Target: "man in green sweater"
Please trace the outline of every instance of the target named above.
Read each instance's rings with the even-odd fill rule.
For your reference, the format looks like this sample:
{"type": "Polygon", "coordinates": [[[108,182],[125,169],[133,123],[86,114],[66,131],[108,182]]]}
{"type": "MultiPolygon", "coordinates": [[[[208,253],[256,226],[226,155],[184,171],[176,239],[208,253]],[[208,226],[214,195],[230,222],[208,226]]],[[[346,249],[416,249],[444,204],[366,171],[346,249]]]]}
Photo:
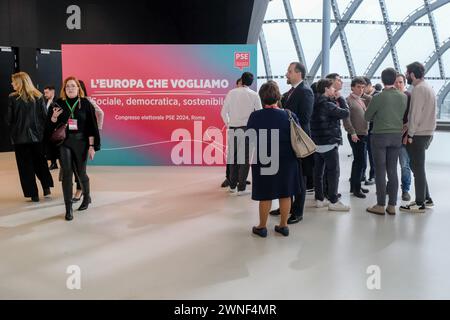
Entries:
{"type": "Polygon", "coordinates": [[[397,164],[402,143],[402,139],[403,117],[405,113],[407,105],[407,96],[397,90],[394,86],[397,74],[396,70],[392,68],[386,68],[381,75],[381,79],[384,85],[383,91],[379,94],[373,97],[366,111],[365,116],[365,121],[373,121],[373,129],[371,139],[372,149],[375,166],[375,176],[377,199],[377,204],[371,207],[367,208],[368,212],[379,215],[385,215],[386,195],[387,190],[389,200],[386,212],[392,215],[396,213],[395,207],[397,203],[397,196],[399,187],[397,171],[397,164]],[[386,172],[388,179],[386,188],[386,172]]]}

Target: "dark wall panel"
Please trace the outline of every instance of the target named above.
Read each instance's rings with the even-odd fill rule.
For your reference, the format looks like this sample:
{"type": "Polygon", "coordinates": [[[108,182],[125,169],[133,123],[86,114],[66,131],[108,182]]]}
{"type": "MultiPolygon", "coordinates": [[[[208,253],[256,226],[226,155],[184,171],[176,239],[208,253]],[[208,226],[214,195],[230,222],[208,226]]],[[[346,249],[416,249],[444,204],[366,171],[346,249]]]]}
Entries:
{"type": "Polygon", "coordinates": [[[62,82],[62,71],[61,56],[61,52],[47,51],[39,51],[37,54],[37,69],[36,86],[42,93],[46,85],[55,85],[55,93],[58,97],[61,88],[62,82]]]}
{"type": "Polygon", "coordinates": [[[11,42],[10,33],[10,18],[9,1],[5,0],[0,0],[0,45],[9,46],[11,42]]]}
{"type": "Polygon", "coordinates": [[[0,48],[0,152],[7,151],[11,151],[12,149],[10,140],[9,129],[7,126],[7,109],[8,95],[12,92],[11,79],[11,74],[14,73],[15,65],[14,51],[5,51],[0,48]]]}
{"type": "Polygon", "coordinates": [[[246,43],[254,0],[154,0],[150,1],[138,0],[125,1],[87,0],[70,1],[66,0],[0,0],[0,39],[0,45],[8,46],[59,49],[62,43],[107,43],[116,44],[120,43],[159,44],[215,44],[246,43]],[[66,13],[67,7],[73,4],[78,5],[81,10],[81,30],[68,30],[66,22],[70,15],[66,13]]]}

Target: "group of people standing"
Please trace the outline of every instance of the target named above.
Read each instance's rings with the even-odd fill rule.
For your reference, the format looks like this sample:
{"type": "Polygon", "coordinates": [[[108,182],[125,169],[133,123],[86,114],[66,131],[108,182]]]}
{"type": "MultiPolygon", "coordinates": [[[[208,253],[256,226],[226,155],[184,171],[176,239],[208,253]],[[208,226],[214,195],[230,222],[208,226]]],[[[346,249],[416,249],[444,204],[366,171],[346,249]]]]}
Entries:
{"type": "MultiPolygon", "coordinates": [[[[338,74],[332,73],[309,86],[304,82],[306,69],[300,62],[294,62],[289,65],[286,75],[287,82],[292,88],[282,96],[276,82],[270,80],[260,87],[258,94],[250,89],[251,81],[242,81],[243,85],[230,91],[224,101],[221,115],[229,131],[254,129],[257,133],[257,142],[254,147],[255,160],[252,164],[252,199],[259,202],[260,223],[251,230],[261,237],[267,237],[267,221],[269,215],[280,215],[280,224],[275,226],[275,231],[285,236],[289,235],[288,225],[300,222],[303,218],[307,185],[314,185],[315,208],[327,208],[331,211],[350,211],[350,206],[343,203],[338,189],[340,176],[339,147],[343,143],[341,121],[347,132],[353,155],[350,183],[350,191],[356,198],[365,198],[369,190],[361,186],[376,183],[377,203],[366,210],[370,213],[380,215],[396,213],[398,188],[397,163],[400,158],[402,201],[410,201],[411,170],[414,175],[415,201],[401,206],[400,210],[408,212],[424,212],[427,207],[433,206],[425,174],[425,153],[431,142],[436,125],[436,102],[434,90],[424,81],[425,68],[421,63],[415,62],[407,66],[406,76],[391,68],[386,68],[381,75],[383,90],[375,90],[366,77],[355,77],[351,83],[351,93],[346,99],[341,95],[342,81],[338,74]],[[261,128],[270,136],[272,130],[278,130],[279,169],[274,175],[263,175],[261,169],[268,166],[266,159],[260,159],[259,144],[261,128]],[[291,121],[296,121],[317,145],[316,153],[303,159],[297,158],[292,148],[290,131],[291,121]],[[279,200],[279,209],[271,210],[272,202],[275,198],[279,200]],[[369,179],[365,175],[368,159],[370,164],[369,179]],[[405,82],[413,86],[411,93],[406,90],[405,82]]],[[[249,155],[245,155],[245,163],[238,163],[239,143],[244,143],[247,151],[247,140],[241,141],[232,134],[233,139],[228,139],[228,149],[234,152],[227,155],[230,164],[229,191],[233,194],[244,195],[249,167],[249,155]]],[[[240,79],[253,79],[253,75],[247,72],[240,79]]]]}
{"type": "MultiPolygon", "coordinates": [[[[39,194],[36,179],[36,175],[42,186],[44,196],[49,196],[54,185],[47,162],[45,148],[52,141],[51,137],[58,128],[62,127],[65,132],[64,139],[53,147],[57,152],[58,156],[53,155],[51,159],[55,159],[51,166],[56,164],[56,157],[59,157],[61,168],[61,177],[65,206],[65,220],[73,220],[72,204],[74,200],[73,193],[73,179],[74,175],[79,185],[83,199],[78,211],[86,210],[91,202],[89,177],[86,172],[86,167],[88,156],[92,161],[96,151],[100,150],[100,136],[95,107],[86,97],[86,91],[76,77],[69,77],[64,80],[59,98],[46,103],[42,94],[36,89],[27,73],[19,72],[12,75],[12,85],[14,92],[9,95],[8,112],[8,122],[11,134],[11,140],[14,147],[20,180],[24,196],[35,202],[39,202],[39,194]]],[[[49,86],[44,91],[54,89],[49,86]]]]}

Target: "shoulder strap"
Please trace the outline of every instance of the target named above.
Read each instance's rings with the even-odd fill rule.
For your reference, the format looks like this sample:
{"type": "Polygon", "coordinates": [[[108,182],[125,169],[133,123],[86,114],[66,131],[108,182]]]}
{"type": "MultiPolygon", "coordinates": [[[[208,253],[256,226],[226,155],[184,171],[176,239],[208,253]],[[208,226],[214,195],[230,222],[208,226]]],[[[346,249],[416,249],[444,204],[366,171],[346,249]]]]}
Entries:
{"type": "Polygon", "coordinates": [[[292,116],[292,112],[288,109],[283,109],[287,112],[289,120],[290,121],[294,121],[293,117],[292,116]]]}

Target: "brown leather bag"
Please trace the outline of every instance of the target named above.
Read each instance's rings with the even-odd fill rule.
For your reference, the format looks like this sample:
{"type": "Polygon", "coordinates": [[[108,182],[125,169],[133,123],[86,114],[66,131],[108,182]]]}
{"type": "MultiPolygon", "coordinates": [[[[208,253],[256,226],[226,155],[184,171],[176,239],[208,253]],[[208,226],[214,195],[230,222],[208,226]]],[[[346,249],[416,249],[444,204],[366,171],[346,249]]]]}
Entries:
{"type": "Polygon", "coordinates": [[[53,132],[50,137],[50,141],[56,145],[57,146],[61,145],[64,141],[66,138],[66,131],[67,123],[63,124],[60,124],[53,132]]]}

